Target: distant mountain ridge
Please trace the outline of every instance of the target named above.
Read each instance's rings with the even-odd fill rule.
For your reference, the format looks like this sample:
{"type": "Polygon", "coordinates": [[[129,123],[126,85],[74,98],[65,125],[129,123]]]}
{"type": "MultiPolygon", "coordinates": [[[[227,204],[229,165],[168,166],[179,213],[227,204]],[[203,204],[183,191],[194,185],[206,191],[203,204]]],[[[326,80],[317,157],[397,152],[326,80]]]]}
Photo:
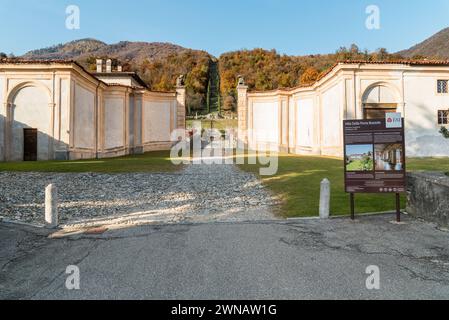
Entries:
{"type": "Polygon", "coordinates": [[[72,59],[77,58],[81,55],[86,54],[90,52],[95,52],[108,46],[106,43],[93,39],[82,39],[74,41],[45,48],[34,50],[29,52],[22,56],[23,58],[30,59],[72,59]]]}
{"type": "Polygon", "coordinates": [[[107,44],[98,40],[90,38],[86,38],[50,47],[31,51],[22,56],[22,58],[29,59],[70,59],[82,62],[91,57],[110,57],[121,61],[130,63],[134,65],[139,65],[146,60],[152,61],[166,58],[171,55],[194,51],[195,52],[201,52],[198,50],[193,50],[169,43],[153,42],[138,42],[122,41],[115,44],[107,44]]]}
{"type": "Polygon", "coordinates": [[[401,51],[396,53],[406,58],[426,58],[445,59],[449,59],[449,27],[440,31],[434,35],[420,43],[406,50],[401,51]]]}
{"type": "MultiPolygon", "coordinates": [[[[166,58],[171,55],[194,51],[205,53],[205,51],[188,49],[175,44],[158,42],[138,42],[122,41],[115,44],[110,44],[91,38],[87,38],[69,42],[67,43],[31,51],[22,56],[22,58],[31,59],[71,59],[81,61],[93,56],[104,57],[106,56],[118,59],[124,62],[130,62],[134,65],[139,65],[146,60],[152,61],[166,58]]],[[[397,52],[396,54],[408,58],[430,58],[449,59],[449,28],[445,28],[429,38],[415,45],[408,49],[397,52]]],[[[212,57],[208,52],[207,54],[212,57]]]]}

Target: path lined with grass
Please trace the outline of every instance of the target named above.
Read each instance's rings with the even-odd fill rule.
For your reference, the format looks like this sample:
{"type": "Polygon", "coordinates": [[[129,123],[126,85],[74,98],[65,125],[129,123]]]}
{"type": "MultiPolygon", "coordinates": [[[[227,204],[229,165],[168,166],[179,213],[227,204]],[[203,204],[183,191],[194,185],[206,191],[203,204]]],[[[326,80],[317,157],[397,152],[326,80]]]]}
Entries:
{"type": "MultiPolygon", "coordinates": [[[[296,156],[283,154],[279,158],[279,170],[275,176],[259,177],[267,188],[271,190],[273,194],[283,200],[283,204],[277,208],[277,213],[285,217],[293,217],[318,216],[320,182],[327,177],[332,183],[331,212],[335,215],[349,215],[349,195],[344,192],[344,165],[343,160],[333,158],[296,156]]],[[[80,173],[84,172],[103,173],[137,173],[145,172],[152,173],[165,172],[169,173],[179,171],[185,167],[173,165],[168,151],[146,153],[142,155],[135,155],[110,159],[69,161],[57,161],[0,163],[0,171],[37,172],[47,172],[80,173]]],[[[390,194],[383,195],[379,194],[356,194],[356,213],[391,211],[395,209],[395,197],[390,194]]],[[[423,170],[428,171],[440,171],[449,172],[449,158],[424,158],[420,159],[407,159],[407,171],[423,170]]],[[[240,165],[241,170],[258,174],[261,166],[255,165],[240,165]]],[[[228,186],[214,178],[214,173],[210,173],[210,178],[220,190],[227,191],[228,186]]],[[[405,197],[402,196],[402,206],[405,207],[405,197]]],[[[212,185],[208,185],[204,190],[209,190],[212,185]]]]}
{"type": "Polygon", "coordinates": [[[170,151],[158,151],[156,152],[151,152],[140,155],[133,155],[116,158],[93,160],[59,161],[18,162],[0,162],[0,171],[38,172],[51,172],[74,173],[88,172],[103,173],[119,173],[142,172],[174,172],[182,169],[182,166],[177,166],[172,163],[170,159],[170,151]]]}
{"type": "MultiPolygon", "coordinates": [[[[344,165],[343,160],[333,158],[296,156],[292,155],[279,155],[279,171],[275,176],[267,177],[260,177],[265,185],[283,200],[283,205],[279,208],[281,216],[288,217],[318,216],[319,204],[320,183],[325,177],[331,181],[331,213],[335,215],[346,215],[350,213],[349,200],[349,195],[344,192],[344,165]]],[[[390,194],[356,194],[356,213],[393,211],[395,207],[395,197],[390,194]]],[[[422,159],[407,159],[407,171],[423,170],[428,171],[449,171],[449,158],[426,158],[422,159]]],[[[243,170],[255,173],[259,173],[259,165],[240,165],[243,170]]],[[[402,196],[402,207],[405,207],[405,196],[402,196]]]]}

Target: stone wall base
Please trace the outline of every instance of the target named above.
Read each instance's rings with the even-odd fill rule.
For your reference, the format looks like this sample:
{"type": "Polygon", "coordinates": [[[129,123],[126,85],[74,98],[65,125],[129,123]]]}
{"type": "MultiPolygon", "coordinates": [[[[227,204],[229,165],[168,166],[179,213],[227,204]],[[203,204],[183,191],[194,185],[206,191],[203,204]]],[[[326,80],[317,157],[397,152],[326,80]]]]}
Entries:
{"type": "Polygon", "coordinates": [[[144,152],[157,151],[161,151],[170,150],[173,144],[172,142],[156,142],[152,143],[148,143],[143,146],[143,150],[144,152]]]}
{"type": "Polygon", "coordinates": [[[437,223],[440,227],[449,228],[449,177],[440,172],[417,172],[415,173],[408,173],[407,178],[407,207],[406,211],[412,216],[423,219],[427,221],[437,223]]]}

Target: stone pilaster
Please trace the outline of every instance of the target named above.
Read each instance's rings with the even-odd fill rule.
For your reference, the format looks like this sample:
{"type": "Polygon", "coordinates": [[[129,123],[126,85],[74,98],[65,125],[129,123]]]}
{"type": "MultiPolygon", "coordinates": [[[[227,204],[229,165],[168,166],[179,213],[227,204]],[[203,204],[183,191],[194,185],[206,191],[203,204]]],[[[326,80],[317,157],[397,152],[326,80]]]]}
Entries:
{"type": "Polygon", "coordinates": [[[176,88],[176,97],[177,101],[176,116],[176,129],[185,129],[186,127],[186,90],[184,85],[178,85],[176,88]]]}
{"type": "Polygon", "coordinates": [[[247,98],[248,87],[243,83],[241,81],[237,87],[237,95],[238,101],[237,106],[238,110],[238,139],[246,144],[248,143],[248,133],[247,135],[248,127],[248,96],[247,98]]]}
{"type": "Polygon", "coordinates": [[[6,159],[6,153],[7,133],[7,124],[8,104],[4,103],[2,107],[4,109],[1,111],[0,118],[0,161],[5,161],[6,159]]]}
{"type": "Polygon", "coordinates": [[[6,161],[10,161],[11,159],[11,147],[12,123],[11,119],[12,115],[11,114],[12,104],[10,103],[4,103],[4,122],[3,124],[4,136],[3,153],[4,151],[3,160],[6,161]]]}
{"type": "Polygon", "coordinates": [[[402,117],[405,118],[405,103],[399,103],[397,107],[397,112],[402,114],[402,117]]]}

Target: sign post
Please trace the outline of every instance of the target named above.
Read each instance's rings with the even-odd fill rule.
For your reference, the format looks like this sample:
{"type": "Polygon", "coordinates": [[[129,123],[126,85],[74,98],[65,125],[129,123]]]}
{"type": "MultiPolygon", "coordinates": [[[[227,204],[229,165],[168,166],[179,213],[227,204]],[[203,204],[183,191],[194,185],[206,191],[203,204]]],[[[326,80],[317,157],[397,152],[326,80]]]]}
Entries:
{"type": "Polygon", "coordinates": [[[351,219],[355,220],[355,193],[373,193],[396,194],[396,219],[399,223],[401,218],[400,203],[400,194],[406,191],[405,135],[404,132],[404,120],[399,113],[387,113],[385,119],[358,120],[346,120],[343,122],[344,130],[344,150],[345,172],[345,192],[350,193],[351,209],[351,219]]]}

